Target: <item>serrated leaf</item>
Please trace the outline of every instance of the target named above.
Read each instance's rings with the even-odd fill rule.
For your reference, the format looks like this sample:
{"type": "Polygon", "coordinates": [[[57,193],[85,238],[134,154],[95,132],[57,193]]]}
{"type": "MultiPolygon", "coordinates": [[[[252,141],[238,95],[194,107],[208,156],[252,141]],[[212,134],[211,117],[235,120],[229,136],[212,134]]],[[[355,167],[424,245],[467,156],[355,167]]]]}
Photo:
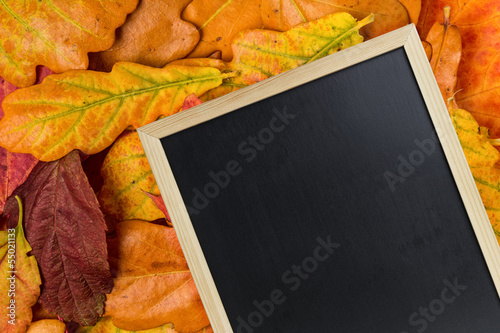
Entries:
{"type": "Polygon", "coordinates": [[[0,231],[0,277],[2,282],[0,284],[0,315],[2,319],[0,322],[0,331],[6,333],[25,332],[32,319],[32,312],[31,307],[36,303],[40,293],[40,288],[41,280],[37,262],[34,256],[28,254],[32,249],[25,237],[22,223],[23,219],[21,199],[14,200],[18,205],[18,212],[17,216],[11,216],[9,222],[10,225],[14,224],[16,228],[5,231],[0,231]],[[12,306],[14,307],[12,313],[11,310],[12,306]]]}
{"type": "Polygon", "coordinates": [[[199,95],[221,84],[223,79],[233,74],[222,74],[217,69],[174,66],[169,65],[161,69],[130,63],[117,63],[111,73],[106,73],[76,70],[56,75],[50,75],[39,85],[17,90],[6,97],[2,104],[5,115],[0,122],[0,145],[13,152],[28,153],[43,161],[51,161],[62,157],[74,149],[79,149],[86,154],[95,154],[106,148],[129,126],[136,128],[156,120],[161,115],[169,115],[179,111],[186,96],[192,93],[199,95]]]}
{"type": "Polygon", "coordinates": [[[111,294],[107,295],[105,316],[111,316],[116,327],[128,330],[145,330],[169,323],[173,323],[176,330],[183,332],[194,332],[210,324],[173,228],[135,220],[119,222],[116,227],[116,237],[108,240],[108,248],[110,265],[116,274],[115,283],[111,294]]]}
{"type": "MultiPolygon", "coordinates": [[[[76,150],[61,159],[50,163],[39,162],[23,185],[17,188],[13,193],[22,199],[25,207],[25,222],[26,235],[39,266],[43,284],[39,301],[49,312],[57,314],[66,321],[73,321],[86,325],[94,325],[103,311],[105,295],[112,288],[112,279],[107,260],[105,221],[95,196],[82,169],[79,154],[76,150]]],[[[13,219],[17,215],[15,201],[11,196],[5,206],[5,214],[10,214],[13,219]]]]}
{"type": "Polygon", "coordinates": [[[112,216],[119,220],[124,220],[137,219],[151,221],[165,217],[161,211],[149,197],[143,191],[156,195],[160,194],[151,169],[142,146],[137,132],[133,131],[121,136],[114,144],[107,155],[101,168],[101,175],[103,178],[103,187],[99,193],[98,198],[104,213],[112,216]]]}
{"type": "Polygon", "coordinates": [[[361,34],[368,39],[375,37],[403,26],[411,22],[407,11],[403,5],[397,0],[287,0],[268,0],[262,2],[261,11],[264,28],[279,31],[286,31],[299,24],[315,20],[332,13],[345,12],[360,20],[373,13],[374,15],[374,23],[362,29],[361,34]]]}
{"type": "Polygon", "coordinates": [[[195,59],[186,59],[173,62],[173,64],[192,66],[211,66],[217,68],[223,72],[231,71],[239,73],[235,77],[225,80],[221,85],[199,98],[204,101],[220,96],[286,71],[357,44],[363,42],[363,37],[359,35],[359,29],[373,21],[373,14],[358,22],[349,13],[334,13],[314,21],[302,24],[283,33],[267,30],[254,29],[244,31],[235,36],[232,42],[234,57],[231,62],[225,62],[221,60],[207,58],[195,59]]]}
{"type": "Polygon", "coordinates": [[[110,49],[90,55],[90,69],[109,71],[116,62],[125,61],[138,63],[154,67],[163,67],[169,62],[183,58],[193,50],[200,38],[199,33],[195,26],[181,19],[179,15],[191,0],[141,0],[135,11],[129,15],[124,25],[117,29],[117,39],[110,49]]]}
{"type": "Polygon", "coordinates": [[[450,112],[453,123],[461,144],[468,163],[495,233],[498,242],[500,243],[500,170],[497,165],[500,160],[500,154],[489,141],[487,136],[480,129],[479,125],[471,114],[465,110],[461,109],[452,109],[450,112]]]}
{"type": "Polygon", "coordinates": [[[42,1],[16,1],[0,0],[0,76],[19,87],[25,87],[33,84],[36,78],[35,69],[37,65],[45,65],[55,72],[59,73],[72,69],[85,69],[88,65],[87,53],[101,51],[111,47],[114,41],[114,30],[124,23],[127,14],[133,11],[137,4],[137,0],[80,0],[66,1],[62,0],[42,1]]]}
{"type": "Polygon", "coordinates": [[[236,34],[243,30],[263,27],[259,9],[261,4],[261,0],[213,0],[209,1],[201,0],[193,0],[182,13],[182,19],[192,23],[199,29],[201,36],[201,40],[193,51],[188,56],[192,58],[206,57],[218,50],[221,51],[221,57],[226,61],[232,60],[231,40],[236,34]]]}

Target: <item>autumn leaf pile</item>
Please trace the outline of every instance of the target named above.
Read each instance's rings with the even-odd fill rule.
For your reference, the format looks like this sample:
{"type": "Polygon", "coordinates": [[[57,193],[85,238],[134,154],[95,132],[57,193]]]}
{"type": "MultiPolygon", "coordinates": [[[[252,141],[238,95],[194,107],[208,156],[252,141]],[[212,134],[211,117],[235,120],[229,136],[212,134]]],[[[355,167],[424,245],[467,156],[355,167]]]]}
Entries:
{"type": "Polygon", "coordinates": [[[411,23],[416,24],[443,96],[450,106],[450,114],[496,234],[500,243],[500,154],[493,145],[500,134],[500,45],[499,32],[500,2],[472,0],[449,3],[443,0],[326,0],[322,1],[302,0],[146,0],[0,1],[0,214],[0,279],[0,332],[129,332],[212,332],[210,325],[136,131],[138,127],[354,45],[411,23]],[[9,306],[14,299],[16,304],[15,325],[8,324],[9,306]],[[11,295],[7,279],[13,274],[16,295],[11,295]],[[15,263],[9,260],[9,250],[15,246],[15,263]]]}

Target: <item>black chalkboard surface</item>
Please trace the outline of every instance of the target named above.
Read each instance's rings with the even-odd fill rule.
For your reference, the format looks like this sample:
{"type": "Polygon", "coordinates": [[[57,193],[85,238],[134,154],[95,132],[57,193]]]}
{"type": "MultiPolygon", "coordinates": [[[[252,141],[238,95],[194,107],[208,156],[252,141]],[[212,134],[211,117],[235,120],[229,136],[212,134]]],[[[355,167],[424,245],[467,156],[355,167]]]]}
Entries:
{"type": "MultiPolygon", "coordinates": [[[[222,313],[231,327],[217,328],[212,314],[211,321],[217,331],[260,332],[498,332],[500,325],[500,302],[495,284],[496,274],[484,249],[498,250],[492,236],[483,241],[474,229],[466,206],[471,199],[457,187],[458,181],[452,170],[456,165],[444,151],[443,142],[456,139],[455,134],[436,126],[405,48],[398,47],[329,74],[166,136],[157,136],[161,158],[168,158],[168,164],[153,166],[157,180],[164,171],[174,178],[183,211],[203,253],[198,253],[187,245],[182,249],[206,262],[210,276],[223,308],[213,309],[200,289],[207,311],[222,313]]],[[[209,288],[201,281],[206,277],[198,277],[198,289],[209,288]]],[[[145,145],[146,152],[153,165],[153,153],[145,145]]],[[[484,212],[480,213],[486,231],[484,212]]],[[[191,258],[190,268],[198,264],[191,258]]]]}

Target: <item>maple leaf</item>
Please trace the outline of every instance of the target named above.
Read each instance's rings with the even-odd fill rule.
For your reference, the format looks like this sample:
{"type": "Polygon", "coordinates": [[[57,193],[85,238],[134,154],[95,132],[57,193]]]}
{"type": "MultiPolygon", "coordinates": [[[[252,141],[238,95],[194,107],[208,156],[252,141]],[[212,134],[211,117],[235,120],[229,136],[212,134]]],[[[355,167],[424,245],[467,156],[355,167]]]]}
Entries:
{"type": "Polygon", "coordinates": [[[67,332],[66,330],[66,326],[62,321],[55,319],[46,319],[38,321],[32,323],[26,333],[63,333],[67,332]]]}
{"type": "MultiPolygon", "coordinates": [[[[86,325],[93,325],[102,313],[105,294],[111,290],[112,279],[107,258],[105,222],[94,193],[88,184],[86,177],[82,169],[79,155],[76,150],[61,159],[50,163],[39,162],[23,184],[13,192],[22,199],[25,206],[25,222],[26,235],[39,266],[43,284],[39,302],[49,311],[57,314],[67,321],[73,321],[86,325]]],[[[5,214],[10,214],[12,219],[16,218],[14,197],[10,197],[5,206],[5,214]]]]}
{"type": "Polygon", "coordinates": [[[348,13],[334,13],[317,20],[302,24],[283,33],[267,30],[256,29],[243,31],[233,38],[232,45],[234,56],[232,62],[225,62],[221,60],[208,58],[190,59],[177,60],[171,64],[194,66],[208,66],[217,68],[222,72],[232,71],[239,73],[235,77],[227,79],[219,86],[199,98],[203,101],[218,97],[285,71],[313,61],[351,46],[361,43],[364,38],[357,33],[360,28],[373,21],[373,14],[358,22],[348,13]]]}
{"type": "Polygon", "coordinates": [[[362,29],[360,33],[367,38],[372,38],[393,30],[410,23],[410,19],[407,11],[403,5],[397,0],[324,0],[320,1],[312,0],[271,0],[262,2],[261,12],[264,28],[280,31],[286,31],[299,24],[314,20],[322,17],[328,14],[340,12],[345,12],[360,20],[373,13],[375,17],[374,23],[362,29]]]}
{"type": "Polygon", "coordinates": [[[494,0],[469,0],[454,2],[443,0],[423,0],[421,13],[418,25],[420,36],[425,36],[435,21],[441,21],[442,8],[448,4],[451,8],[450,24],[457,26],[461,33],[463,49],[461,61],[458,70],[458,81],[456,86],[457,92],[456,101],[460,107],[472,113],[480,125],[488,127],[495,138],[500,136],[500,88],[500,38],[500,1],[494,0]]]}
{"type": "Polygon", "coordinates": [[[131,330],[149,329],[172,322],[177,331],[184,332],[193,332],[209,325],[209,322],[176,236],[174,229],[137,220],[130,220],[116,224],[116,237],[108,240],[108,249],[110,266],[116,275],[112,292],[107,296],[105,316],[112,316],[114,325],[122,329],[131,330]]]}
{"type": "Polygon", "coordinates": [[[195,26],[180,19],[180,13],[188,4],[191,0],[141,0],[135,11],[129,15],[124,25],[117,29],[117,39],[110,49],[90,55],[90,69],[109,71],[116,62],[123,61],[133,62],[154,67],[162,67],[174,60],[183,58],[192,51],[199,41],[199,33],[195,26]]]}
{"type": "Polygon", "coordinates": [[[76,70],[46,77],[41,84],[14,91],[5,98],[2,105],[6,116],[0,121],[0,145],[13,152],[30,153],[40,160],[51,161],[62,157],[74,149],[79,149],[87,155],[98,153],[107,147],[129,126],[136,128],[156,120],[161,115],[169,115],[179,111],[186,96],[192,93],[199,95],[221,84],[223,79],[235,75],[231,73],[221,74],[217,69],[175,66],[168,65],[161,69],[154,68],[132,63],[117,63],[111,73],[76,70]]]}
{"type": "Polygon", "coordinates": [[[480,127],[472,115],[464,109],[451,109],[450,113],[454,126],[463,149],[466,158],[490,220],[498,242],[500,243],[500,170],[497,165],[500,160],[500,153],[489,141],[487,136],[484,131],[480,131],[480,127]]]}
{"type": "Polygon", "coordinates": [[[213,0],[209,1],[201,0],[193,0],[185,9],[182,13],[182,19],[192,23],[197,27],[201,34],[201,40],[189,56],[193,58],[203,57],[207,57],[215,51],[222,51],[221,57],[226,61],[232,60],[231,41],[232,37],[241,31],[247,29],[262,28],[262,24],[259,9],[261,2],[260,0],[213,0]]]}
{"type": "Polygon", "coordinates": [[[33,84],[36,79],[35,69],[37,65],[44,65],[58,73],[73,69],[85,69],[88,65],[88,52],[96,52],[110,48],[114,41],[114,30],[124,23],[127,14],[133,11],[137,4],[137,0],[95,0],[57,1],[12,1],[0,0],[0,68],[0,75],[8,81],[19,87],[25,87],[33,84]]]}
{"type": "Polygon", "coordinates": [[[16,226],[6,231],[0,231],[0,277],[2,281],[0,284],[0,315],[2,319],[0,322],[0,331],[6,333],[25,332],[32,319],[32,314],[31,307],[36,303],[40,293],[40,288],[41,280],[37,262],[34,256],[29,256],[28,253],[32,250],[25,237],[22,223],[23,219],[21,200],[17,196],[15,200],[18,207],[17,222],[15,216],[11,216],[8,224],[16,226]],[[10,308],[13,307],[13,313],[10,308]]]}
{"type": "Polygon", "coordinates": [[[461,35],[457,27],[450,25],[449,19],[450,17],[450,7],[445,7],[444,12],[444,20],[443,24],[436,22],[428,33],[426,40],[431,45],[431,55],[430,64],[444,100],[446,101],[454,95],[455,88],[457,81],[457,73],[462,51],[461,35]]]}
{"type": "Polygon", "coordinates": [[[158,196],[160,193],[138,135],[136,131],[132,131],[117,139],[106,156],[101,169],[101,175],[103,178],[103,187],[99,193],[98,198],[104,213],[112,216],[119,220],[137,219],[151,221],[164,217],[163,213],[159,210],[155,204],[143,191],[151,193],[158,196]]]}

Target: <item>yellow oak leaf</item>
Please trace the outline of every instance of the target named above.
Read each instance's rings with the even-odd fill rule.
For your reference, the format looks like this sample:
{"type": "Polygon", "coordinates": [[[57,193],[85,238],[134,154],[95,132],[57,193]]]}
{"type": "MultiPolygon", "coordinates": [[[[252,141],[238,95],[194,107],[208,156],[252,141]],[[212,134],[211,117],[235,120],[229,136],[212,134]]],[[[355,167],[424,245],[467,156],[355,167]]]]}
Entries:
{"type": "Polygon", "coordinates": [[[362,29],[360,33],[367,38],[372,38],[393,30],[410,23],[410,18],[408,13],[402,3],[397,0],[287,0],[269,0],[267,1],[262,1],[261,12],[264,28],[279,31],[285,31],[299,24],[320,18],[328,14],[339,12],[344,12],[348,13],[359,20],[373,13],[374,15],[374,23],[362,29]]]}
{"type": "Polygon", "coordinates": [[[0,76],[18,87],[24,87],[34,84],[36,79],[36,65],[43,65],[49,67],[52,71],[59,73],[74,69],[85,69],[89,66],[87,52],[95,52],[107,49],[113,44],[115,37],[115,29],[124,23],[127,14],[133,11],[137,4],[137,0],[83,0],[17,1],[0,0],[0,76]]]}
{"type": "Polygon", "coordinates": [[[261,0],[193,0],[185,9],[182,13],[182,19],[192,23],[197,27],[201,34],[201,40],[189,56],[193,58],[202,57],[207,57],[216,51],[221,51],[222,60],[229,61],[232,59],[231,40],[234,35],[245,29],[263,28],[259,8],[261,4],[261,0]]]}
{"type": "Polygon", "coordinates": [[[180,332],[195,332],[209,325],[208,319],[174,230],[173,228],[137,220],[122,221],[116,225],[116,237],[108,239],[108,250],[110,266],[116,275],[112,292],[107,297],[104,316],[112,316],[114,325],[121,329],[130,330],[146,330],[170,323],[180,332]]]}
{"type": "Polygon", "coordinates": [[[111,215],[119,220],[126,220],[135,219],[151,221],[165,217],[161,211],[149,197],[144,193],[147,192],[156,195],[160,194],[138,135],[136,131],[132,131],[118,138],[106,156],[101,169],[101,175],[103,179],[103,186],[99,193],[98,198],[100,204],[103,211],[106,215],[111,215]]]}
{"type": "Polygon", "coordinates": [[[194,25],[182,20],[180,16],[181,11],[188,5],[191,0],[141,0],[135,11],[129,15],[126,22],[117,29],[117,39],[110,49],[97,53],[91,54],[89,69],[109,71],[116,62],[125,61],[138,63],[154,67],[163,67],[169,62],[183,58],[191,52],[197,44],[200,38],[199,33],[194,25]]]}
{"type": "Polygon", "coordinates": [[[194,66],[209,66],[217,68],[222,72],[237,72],[237,76],[227,79],[223,83],[200,98],[204,101],[220,96],[286,71],[357,44],[362,43],[363,39],[358,30],[374,20],[372,14],[360,21],[356,21],[349,13],[334,13],[314,21],[302,24],[282,33],[273,31],[256,29],[243,31],[234,37],[232,44],[234,56],[232,62],[225,62],[221,60],[208,58],[178,60],[171,64],[194,66]]]}
{"type": "Polygon", "coordinates": [[[19,219],[15,228],[4,231],[0,231],[0,279],[1,277],[0,289],[0,331],[4,333],[20,333],[25,332],[32,319],[32,312],[31,308],[37,301],[40,294],[40,288],[41,280],[37,262],[34,256],[28,254],[32,249],[25,237],[22,222],[23,218],[21,200],[16,196],[19,206],[19,219]]]}
{"type": "Polygon", "coordinates": [[[183,104],[185,97],[193,93],[200,95],[222,83],[223,79],[235,75],[231,73],[222,74],[214,68],[168,65],[160,69],[132,63],[116,63],[111,73],[76,70],[46,77],[41,84],[14,91],[5,98],[2,105],[5,115],[0,121],[0,145],[12,152],[30,153],[38,159],[44,161],[51,161],[61,158],[74,149],[78,149],[87,154],[95,154],[106,148],[129,126],[136,128],[156,120],[161,115],[170,115],[179,111],[183,104]]]}
{"type": "Polygon", "coordinates": [[[488,138],[484,131],[481,131],[479,126],[475,119],[468,111],[461,109],[452,109],[450,112],[453,123],[468,163],[490,220],[498,242],[500,243],[500,170],[497,165],[500,159],[500,152],[490,143],[488,138]]]}

